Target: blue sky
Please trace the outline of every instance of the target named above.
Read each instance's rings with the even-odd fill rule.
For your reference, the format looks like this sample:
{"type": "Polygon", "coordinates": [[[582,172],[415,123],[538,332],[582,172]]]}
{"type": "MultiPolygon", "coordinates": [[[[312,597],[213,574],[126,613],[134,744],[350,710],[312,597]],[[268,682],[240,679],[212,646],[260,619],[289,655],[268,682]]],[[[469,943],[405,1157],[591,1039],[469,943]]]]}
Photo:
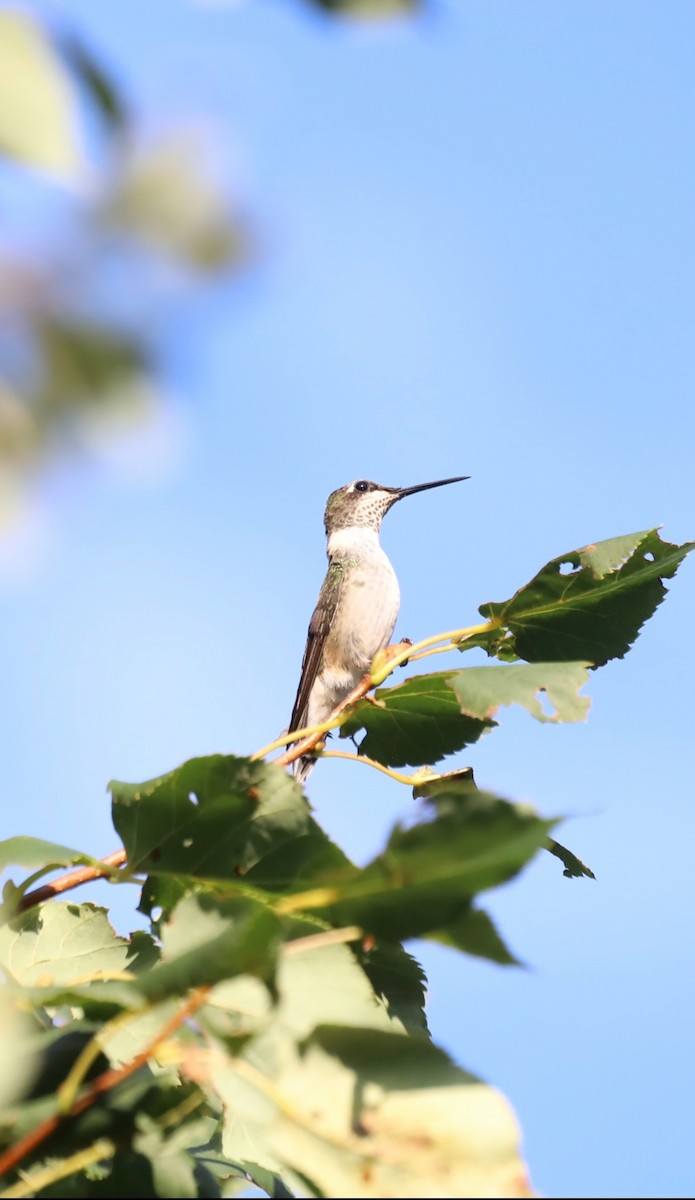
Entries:
{"type": "MultiPolygon", "coordinates": [[[[107,779],[146,780],[199,753],[251,752],[271,739],[289,719],[310,614],[324,571],[322,513],[328,491],[358,476],[401,485],[466,473],[470,483],[412,498],[387,517],[382,539],[402,582],[400,633],[415,639],[475,621],[479,603],[506,598],[552,556],[589,542],[658,525],[671,542],[692,538],[695,383],[695,89],[692,72],[695,8],[685,3],[602,0],[439,0],[422,19],[365,29],[323,19],[296,3],[54,2],[39,11],[72,21],[130,92],[148,129],[188,120],[219,146],[219,168],[254,220],[259,254],[253,270],[176,318],[166,334],[164,368],[169,402],[155,428],[95,457],[53,469],[41,482],[31,510],[0,551],[4,680],[0,704],[0,836],[35,833],[103,855],[116,846],[105,789],[107,779]]],[[[545,1195],[690,1197],[695,1186],[690,1127],[695,967],[692,933],[692,621],[695,575],[688,561],[630,655],[591,678],[591,715],[584,725],[552,728],[515,711],[457,765],[473,764],[479,784],[568,819],[558,836],[595,869],[597,882],[566,880],[548,855],[487,903],[527,971],[500,969],[434,946],[417,945],[430,979],[429,1014],[434,1037],[464,1065],[497,1083],[516,1105],[535,1186],[545,1195]]],[[[308,790],[320,821],[359,862],[378,849],[391,822],[410,813],[409,793],[364,768],[331,760],[313,772],[308,790]]],[[[125,931],[132,920],[126,896],[95,890],[125,931]]]]}

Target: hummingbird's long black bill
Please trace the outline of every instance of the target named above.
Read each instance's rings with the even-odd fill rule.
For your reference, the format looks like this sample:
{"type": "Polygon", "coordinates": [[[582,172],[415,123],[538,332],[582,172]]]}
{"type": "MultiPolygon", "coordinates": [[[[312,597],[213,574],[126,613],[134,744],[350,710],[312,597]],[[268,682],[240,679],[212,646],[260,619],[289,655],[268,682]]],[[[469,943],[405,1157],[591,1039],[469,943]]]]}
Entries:
{"type": "Polygon", "coordinates": [[[471,477],[456,477],[427,483],[406,488],[394,488],[393,490],[399,500],[405,497],[422,491],[447,485],[458,482],[465,481],[471,477]]]}

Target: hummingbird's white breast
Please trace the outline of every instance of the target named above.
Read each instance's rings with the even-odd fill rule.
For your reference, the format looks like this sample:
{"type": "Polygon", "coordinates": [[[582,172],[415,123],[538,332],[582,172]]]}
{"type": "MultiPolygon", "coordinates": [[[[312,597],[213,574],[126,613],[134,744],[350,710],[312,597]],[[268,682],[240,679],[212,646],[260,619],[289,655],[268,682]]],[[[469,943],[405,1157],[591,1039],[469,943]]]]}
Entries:
{"type": "Polygon", "coordinates": [[[310,698],[308,724],[319,723],[352,690],[368,670],[376,653],[390,642],[398,616],[400,604],[400,591],[395,571],[380,544],[377,530],[365,527],[349,527],[334,531],[328,539],[327,550],[330,561],[340,563],[343,569],[343,579],[339,601],[325,645],[321,669],[310,698]]]}

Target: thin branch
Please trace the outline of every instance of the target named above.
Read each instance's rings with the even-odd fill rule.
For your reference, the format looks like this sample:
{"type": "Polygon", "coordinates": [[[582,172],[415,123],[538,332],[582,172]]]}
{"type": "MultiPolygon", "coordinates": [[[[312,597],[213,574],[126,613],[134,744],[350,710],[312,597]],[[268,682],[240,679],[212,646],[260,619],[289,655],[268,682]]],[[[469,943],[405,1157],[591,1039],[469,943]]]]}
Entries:
{"type": "Polygon", "coordinates": [[[411,776],[395,771],[367,756],[345,751],[327,750],[322,753],[322,757],[331,758],[339,758],[357,762],[373,768],[385,774],[396,781],[403,784],[410,785],[415,782],[411,776]]]}
{"type": "Polygon", "coordinates": [[[418,662],[430,656],[443,653],[448,653],[454,650],[459,650],[462,648],[456,643],[451,642],[444,645],[431,647],[421,651],[414,655],[409,656],[408,663],[418,662]]]}
{"type": "Polygon", "coordinates": [[[101,865],[80,868],[60,877],[52,882],[30,892],[24,894],[17,906],[17,912],[23,912],[51,898],[89,882],[115,874],[114,869],[123,865],[127,858],[125,849],[120,849],[99,860],[101,865]]]}
{"type": "MultiPolygon", "coordinates": [[[[300,740],[284,753],[274,760],[276,765],[281,766],[287,765],[314,749],[323,738],[324,734],[340,726],[342,713],[358,700],[363,698],[375,686],[372,674],[367,673],[360,681],[352,691],[336,706],[327,720],[314,727],[314,731],[307,736],[302,736],[300,740]]],[[[397,655],[402,647],[409,649],[411,644],[400,643],[393,648],[397,655]]],[[[302,735],[304,731],[295,731],[293,736],[302,735]]]]}
{"type": "Polygon", "coordinates": [[[491,632],[500,627],[501,623],[498,619],[475,625],[441,633],[411,644],[402,644],[403,648],[396,651],[394,655],[389,657],[387,662],[372,671],[373,686],[380,686],[393,671],[397,667],[405,663],[424,650],[441,642],[447,642],[455,645],[479,634],[491,632]]]}
{"type": "Polygon", "coordinates": [[[341,928],[330,929],[296,939],[283,945],[283,955],[288,956],[297,953],[312,951],[328,945],[348,943],[361,940],[364,936],[364,932],[359,926],[349,926],[341,928]]]}

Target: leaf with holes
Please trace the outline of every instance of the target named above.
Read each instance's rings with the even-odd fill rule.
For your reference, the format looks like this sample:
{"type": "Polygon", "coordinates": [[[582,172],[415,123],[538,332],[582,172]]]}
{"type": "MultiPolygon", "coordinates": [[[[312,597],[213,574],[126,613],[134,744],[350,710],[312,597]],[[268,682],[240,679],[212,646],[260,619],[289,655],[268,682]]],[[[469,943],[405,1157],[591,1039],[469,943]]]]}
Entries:
{"type": "Polygon", "coordinates": [[[309,834],[315,826],[299,785],[288,773],[273,765],[235,757],[218,755],[190,760],[169,774],[143,784],[111,783],[113,822],[126,848],[130,870],[186,876],[190,880],[238,880],[245,872],[273,851],[309,834]]]}
{"type": "Polygon", "coordinates": [[[490,653],[504,658],[514,654],[530,662],[586,661],[597,667],[612,659],[623,657],[667,593],[662,580],[673,577],[685,556],[695,547],[695,541],[676,546],[662,540],[656,528],[586,546],[555,558],[508,601],[483,604],[479,610],[483,617],[498,624],[498,631],[462,644],[462,650],[473,644],[484,644],[490,653]]]}
{"type": "Polygon", "coordinates": [[[577,694],[588,678],[584,663],[545,663],[541,664],[511,664],[477,667],[420,676],[390,689],[378,688],[372,701],[360,701],[354,706],[341,729],[341,736],[350,736],[363,727],[367,732],[359,746],[359,753],[389,766],[433,764],[449,753],[471,744],[497,722],[493,719],[499,707],[517,703],[524,707],[539,721],[572,722],[585,718],[590,700],[577,694]],[[553,711],[545,712],[539,696],[547,699],[553,711]]]}

